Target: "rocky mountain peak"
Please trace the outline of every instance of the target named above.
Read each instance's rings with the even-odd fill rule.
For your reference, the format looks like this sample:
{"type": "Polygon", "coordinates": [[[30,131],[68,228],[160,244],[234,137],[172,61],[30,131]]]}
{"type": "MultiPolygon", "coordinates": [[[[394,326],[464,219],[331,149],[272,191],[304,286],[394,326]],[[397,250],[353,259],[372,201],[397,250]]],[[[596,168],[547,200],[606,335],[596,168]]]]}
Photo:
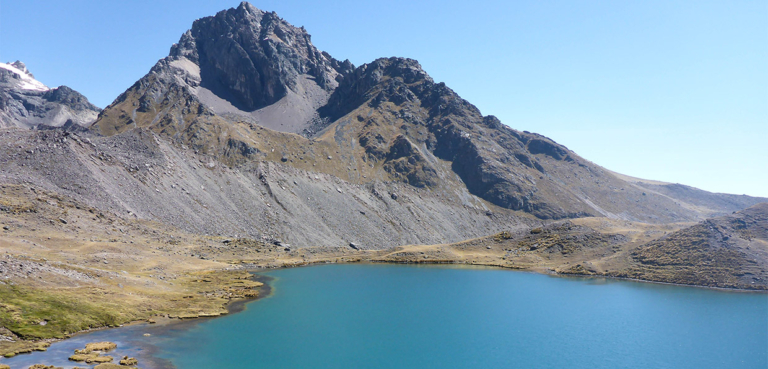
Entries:
{"type": "Polygon", "coordinates": [[[16,68],[28,76],[32,78],[35,78],[33,74],[29,71],[24,63],[18,60],[13,63],[7,63],[10,65],[16,68]]]}
{"type": "Polygon", "coordinates": [[[31,91],[42,92],[49,90],[49,88],[42,83],[36,80],[32,74],[30,73],[25,64],[18,60],[13,63],[0,63],[0,82],[9,87],[14,87],[18,89],[31,91]]]}
{"type": "Polygon", "coordinates": [[[436,83],[416,60],[396,57],[381,58],[356,68],[348,61],[341,62],[316,49],[304,27],[294,27],[273,12],[264,12],[246,2],[238,6],[195,21],[172,47],[169,56],[161,60],[102,113],[96,126],[103,135],[112,136],[136,129],[147,130],[209,158],[233,166],[265,162],[331,175],[356,184],[394,182],[445,193],[472,195],[485,206],[526,212],[545,220],[596,215],[652,222],[696,217],[665,195],[649,196],[643,188],[632,186],[546,137],[509,128],[492,116],[483,116],[480,110],[443,83],[436,83]]]}
{"type": "Polygon", "coordinates": [[[316,84],[326,91],[333,90],[338,84],[337,80],[344,64],[321,52],[312,45],[310,36],[305,29],[294,27],[274,13],[261,11],[249,3],[243,2],[238,7],[222,11],[213,16],[196,20],[191,28],[171,49],[170,56],[175,57],[185,57],[199,66],[202,87],[209,89],[216,95],[243,111],[252,111],[273,104],[291,92],[300,93],[304,90],[301,76],[307,76],[316,84]]]}
{"type": "Polygon", "coordinates": [[[172,129],[168,133],[188,129],[182,116],[208,114],[233,122],[241,121],[278,131],[310,135],[327,126],[327,121],[321,120],[316,110],[324,105],[345,75],[355,69],[348,60],[342,62],[319,50],[311,42],[311,37],[303,27],[295,27],[272,12],[265,12],[244,1],[237,7],[221,11],[214,15],[196,20],[171,48],[168,57],[162,59],[140,80],[112,103],[98,121],[97,127],[102,134],[109,135],[122,132],[129,129],[167,122],[172,129]]]}
{"type": "Polygon", "coordinates": [[[24,63],[20,61],[12,63],[0,63],[0,127],[16,127],[25,128],[48,127],[59,127],[67,125],[87,126],[94,122],[100,109],[89,102],[84,96],[68,87],[62,86],[52,89],[35,79],[24,63]]]}
{"type": "Polygon", "coordinates": [[[377,97],[373,104],[378,104],[385,100],[392,100],[398,105],[405,101],[414,101],[415,95],[411,88],[419,91],[423,89],[411,85],[422,83],[434,84],[433,80],[422,68],[418,61],[409,58],[391,57],[389,58],[380,58],[368,64],[364,64],[353,70],[346,72],[342,81],[329,100],[328,104],[321,109],[321,115],[329,117],[333,120],[338,119],[372,98],[377,97]]]}
{"type": "Polygon", "coordinates": [[[354,72],[357,78],[364,76],[376,80],[376,84],[385,77],[396,78],[400,78],[403,83],[410,84],[424,80],[431,82],[433,81],[422,68],[418,61],[410,58],[392,57],[388,58],[380,58],[370,63],[363,65],[354,72]]]}

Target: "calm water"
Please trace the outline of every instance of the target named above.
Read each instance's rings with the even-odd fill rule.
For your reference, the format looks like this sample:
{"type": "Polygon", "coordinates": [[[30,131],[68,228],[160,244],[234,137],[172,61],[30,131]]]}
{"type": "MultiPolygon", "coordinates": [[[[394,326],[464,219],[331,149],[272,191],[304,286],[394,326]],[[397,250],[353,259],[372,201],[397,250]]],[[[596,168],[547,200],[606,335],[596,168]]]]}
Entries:
{"type": "Polygon", "coordinates": [[[268,272],[274,279],[272,296],[247,305],[245,312],[187,325],[182,329],[143,326],[111,330],[131,349],[130,337],[151,345],[136,349],[169,361],[179,368],[503,368],[768,368],[768,294],[722,292],[705,289],[597,279],[560,278],[505,270],[387,265],[330,265],[268,272]],[[151,338],[136,339],[137,334],[155,329],[151,338]]]}

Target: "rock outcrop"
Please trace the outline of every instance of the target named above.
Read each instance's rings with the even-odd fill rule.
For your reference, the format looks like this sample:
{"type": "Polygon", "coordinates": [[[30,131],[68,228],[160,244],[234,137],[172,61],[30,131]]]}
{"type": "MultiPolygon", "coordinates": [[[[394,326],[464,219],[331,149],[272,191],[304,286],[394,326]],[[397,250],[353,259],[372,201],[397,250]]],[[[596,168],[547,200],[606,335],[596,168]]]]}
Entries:
{"type": "MultiPolygon", "coordinates": [[[[492,116],[483,116],[478,109],[442,83],[435,83],[414,59],[386,58],[363,65],[346,74],[326,105],[320,109],[321,116],[333,122],[334,138],[337,142],[358,142],[363,150],[362,159],[376,166],[381,165],[389,176],[377,177],[402,181],[418,187],[463,186],[475,195],[499,207],[531,213],[543,220],[589,216],[600,216],[649,222],[666,222],[700,218],[693,206],[681,206],[676,197],[654,192],[625,181],[601,167],[583,159],[565,147],[541,135],[511,129],[492,116]],[[456,175],[461,181],[451,182],[456,175]]],[[[732,203],[719,202],[711,209],[737,210],[743,208],[732,203]]],[[[739,204],[751,205],[760,200],[749,198],[739,204]]],[[[348,156],[354,156],[354,150],[349,150],[348,156]]]]}
{"type": "Polygon", "coordinates": [[[0,128],[14,127],[27,128],[63,127],[67,128],[88,127],[95,121],[100,109],[93,105],[81,94],[66,86],[51,89],[35,79],[22,62],[18,61],[12,63],[0,63],[0,128]]]}

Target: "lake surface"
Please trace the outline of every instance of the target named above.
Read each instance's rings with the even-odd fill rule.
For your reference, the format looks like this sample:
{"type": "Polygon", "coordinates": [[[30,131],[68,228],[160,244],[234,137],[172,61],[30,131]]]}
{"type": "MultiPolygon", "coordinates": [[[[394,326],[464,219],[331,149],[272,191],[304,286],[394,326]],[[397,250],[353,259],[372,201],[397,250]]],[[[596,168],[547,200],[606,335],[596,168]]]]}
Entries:
{"type": "MultiPolygon", "coordinates": [[[[768,294],[729,292],[706,289],[603,279],[565,278],[505,270],[432,266],[375,265],[330,265],[272,271],[264,274],[273,277],[271,296],[248,304],[244,312],[179,326],[161,327],[144,325],[97,332],[98,338],[117,340],[122,349],[145,360],[141,368],[172,363],[179,368],[464,368],[763,368],[768,367],[768,294]],[[153,332],[151,337],[140,336],[144,332],[153,332]]],[[[51,351],[61,350],[70,340],[52,345],[51,351]]],[[[80,347],[94,334],[78,336],[80,347]]],[[[12,365],[22,362],[0,361],[12,365]]]]}

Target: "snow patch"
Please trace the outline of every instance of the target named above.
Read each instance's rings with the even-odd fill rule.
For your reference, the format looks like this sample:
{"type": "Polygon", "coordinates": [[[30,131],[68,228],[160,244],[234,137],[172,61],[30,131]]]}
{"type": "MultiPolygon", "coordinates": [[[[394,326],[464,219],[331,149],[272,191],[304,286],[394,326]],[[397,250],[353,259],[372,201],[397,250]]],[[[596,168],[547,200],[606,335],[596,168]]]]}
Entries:
{"type": "Polygon", "coordinates": [[[18,85],[19,88],[26,90],[40,91],[43,92],[50,90],[47,86],[33,78],[26,72],[19,69],[7,63],[0,63],[0,68],[5,69],[19,76],[20,81],[18,85]]]}

